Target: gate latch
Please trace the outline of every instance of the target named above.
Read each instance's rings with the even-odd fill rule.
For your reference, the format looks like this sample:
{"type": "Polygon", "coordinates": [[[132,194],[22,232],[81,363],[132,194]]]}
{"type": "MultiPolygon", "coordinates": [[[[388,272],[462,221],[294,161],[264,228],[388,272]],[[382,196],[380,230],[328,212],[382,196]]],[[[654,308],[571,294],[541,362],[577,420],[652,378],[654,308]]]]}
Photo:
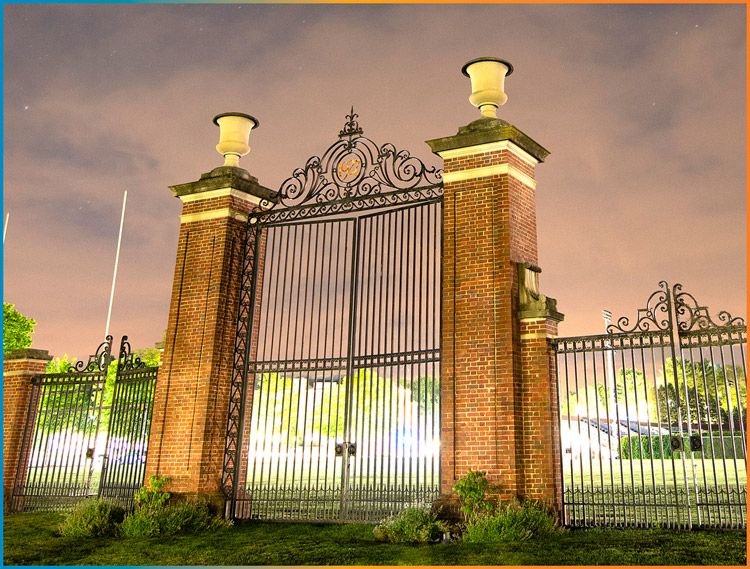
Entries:
{"type": "Polygon", "coordinates": [[[345,453],[350,456],[356,455],[356,443],[342,442],[344,443],[336,443],[335,448],[335,457],[343,457],[345,453]]]}
{"type": "Polygon", "coordinates": [[[702,450],[702,437],[698,434],[694,434],[690,436],[690,447],[691,451],[698,451],[702,450]]]}
{"type": "Polygon", "coordinates": [[[672,435],[671,438],[671,447],[673,451],[677,451],[682,450],[682,437],[677,435],[672,435]]]}

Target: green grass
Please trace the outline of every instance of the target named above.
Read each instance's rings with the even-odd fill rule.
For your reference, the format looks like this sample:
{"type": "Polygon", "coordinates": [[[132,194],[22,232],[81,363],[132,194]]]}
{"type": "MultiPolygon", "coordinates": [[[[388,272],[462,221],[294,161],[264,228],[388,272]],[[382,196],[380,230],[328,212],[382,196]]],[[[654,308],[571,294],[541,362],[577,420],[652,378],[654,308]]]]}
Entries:
{"type": "Polygon", "coordinates": [[[613,481],[615,487],[631,487],[634,481],[636,486],[657,487],[669,486],[673,486],[675,482],[684,488],[686,478],[692,488],[694,476],[699,486],[728,486],[732,488],[745,487],[747,475],[745,459],[734,460],[710,459],[696,459],[692,461],[687,457],[684,462],[680,459],[627,459],[622,460],[605,458],[590,459],[586,456],[574,459],[571,464],[570,453],[563,456],[563,469],[566,487],[586,488],[602,486],[610,487],[613,481]]]}
{"type": "Polygon", "coordinates": [[[705,531],[683,532],[660,530],[576,530],[553,536],[518,543],[492,544],[455,543],[432,545],[419,545],[376,543],[371,525],[300,524],[257,522],[241,524],[229,529],[199,535],[133,539],[113,538],[67,538],[59,536],[56,529],[64,517],[51,513],[8,514],[4,520],[4,562],[8,565],[372,565],[746,565],[746,535],[744,531],[705,531]]]}

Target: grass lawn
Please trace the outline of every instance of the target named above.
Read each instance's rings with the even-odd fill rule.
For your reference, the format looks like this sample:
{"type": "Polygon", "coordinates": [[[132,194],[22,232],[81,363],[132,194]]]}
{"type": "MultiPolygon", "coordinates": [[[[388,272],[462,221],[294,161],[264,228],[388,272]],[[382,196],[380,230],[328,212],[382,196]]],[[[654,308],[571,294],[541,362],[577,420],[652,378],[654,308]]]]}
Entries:
{"type": "Polygon", "coordinates": [[[243,523],[229,529],[200,535],[142,539],[104,538],[97,539],[63,538],[56,533],[63,518],[60,514],[40,513],[10,514],[4,518],[4,563],[10,565],[392,565],[746,565],[746,533],[742,531],[704,531],[680,532],[661,530],[576,530],[550,537],[525,542],[494,544],[455,543],[432,545],[389,544],[375,542],[371,525],[298,524],[260,522],[243,523]]]}

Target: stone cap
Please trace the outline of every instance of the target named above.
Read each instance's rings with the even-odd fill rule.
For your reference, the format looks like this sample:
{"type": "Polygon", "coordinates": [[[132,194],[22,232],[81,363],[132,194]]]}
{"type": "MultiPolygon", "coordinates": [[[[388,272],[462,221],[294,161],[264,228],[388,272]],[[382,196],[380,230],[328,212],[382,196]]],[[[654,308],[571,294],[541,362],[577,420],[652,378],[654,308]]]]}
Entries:
{"type": "Polygon", "coordinates": [[[242,168],[230,166],[221,166],[201,175],[198,181],[169,186],[175,197],[180,197],[228,187],[244,192],[256,197],[273,202],[278,202],[279,192],[260,185],[257,179],[242,168]]]}
{"type": "Polygon", "coordinates": [[[551,153],[517,128],[502,119],[483,117],[465,126],[459,127],[457,135],[425,141],[436,155],[440,152],[506,140],[510,140],[541,163],[551,153]]]}
{"type": "Polygon", "coordinates": [[[9,353],[3,356],[4,360],[38,360],[49,361],[53,359],[53,356],[49,355],[47,350],[28,348],[21,348],[12,351],[9,353]]]}

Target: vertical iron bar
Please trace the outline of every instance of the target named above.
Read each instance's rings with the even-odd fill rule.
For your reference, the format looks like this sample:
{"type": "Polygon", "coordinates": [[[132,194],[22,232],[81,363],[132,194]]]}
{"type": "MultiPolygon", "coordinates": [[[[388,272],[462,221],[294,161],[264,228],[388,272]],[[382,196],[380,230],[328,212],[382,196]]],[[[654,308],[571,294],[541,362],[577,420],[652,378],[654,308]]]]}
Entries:
{"type": "MultiPolygon", "coordinates": [[[[278,300],[284,298],[286,281],[282,280],[282,289],[279,294],[274,294],[263,303],[263,297],[278,288],[278,276],[281,269],[281,263],[276,267],[276,259],[280,257],[281,244],[286,232],[281,228],[268,228],[266,230],[263,281],[260,300],[258,297],[257,278],[253,278],[250,299],[250,307],[248,311],[247,338],[245,350],[248,355],[245,361],[246,368],[243,372],[247,378],[251,372],[251,365],[253,376],[253,391],[251,417],[251,427],[253,412],[257,414],[255,433],[263,433],[263,441],[255,436],[253,455],[253,471],[251,485],[252,491],[261,493],[263,488],[267,489],[264,515],[268,515],[270,497],[273,445],[273,425],[269,434],[268,425],[270,417],[270,407],[272,375],[270,371],[264,373],[262,368],[258,368],[257,362],[266,361],[266,350],[273,345],[277,333],[276,328],[278,300]],[[247,359],[252,350],[251,341],[254,336],[254,312],[257,302],[261,303],[261,316],[265,308],[265,323],[273,315],[269,326],[260,326],[255,339],[257,347],[255,361],[251,362],[247,359]],[[259,479],[256,483],[259,444],[262,444],[259,479]],[[269,457],[267,478],[265,472],[267,446],[269,457]],[[263,429],[259,427],[263,419],[263,429]],[[265,401],[265,413],[262,409],[265,401]],[[273,301],[273,310],[270,309],[273,301]]],[[[257,228],[256,241],[256,254],[264,230],[262,226],[257,228]]],[[[238,446],[237,451],[241,457],[242,447],[238,446]]],[[[254,272],[257,276],[258,269],[255,261],[254,272]]],[[[278,370],[275,381],[278,386],[278,370]]],[[[240,406],[241,412],[245,412],[244,407],[240,406]]],[[[273,394],[275,400],[275,388],[273,394]]]]}
{"type": "MultiPolygon", "coordinates": [[[[282,392],[281,413],[279,430],[277,457],[274,461],[273,454],[276,445],[273,440],[276,435],[276,423],[279,392],[279,377],[286,372],[286,366],[280,366],[276,373],[273,394],[273,407],[271,449],[269,460],[269,498],[271,494],[271,480],[274,467],[276,471],[275,482],[273,486],[273,500],[269,499],[267,506],[273,513],[271,514],[275,519],[279,497],[284,494],[279,483],[281,464],[281,430],[283,426],[283,400],[286,381],[282,380],[282,392]]],[[[281,345],[288,345],[289,324],[287,324],[286,330],[287,338],[283,343],[281,339],[284,333],[284,326],[285,312],[290,313],[289,305],[291,301],[287,294],[287,284],[291,290],[293,286],[293,273],[290,278],[286,278],[290,262],[293,263],[293,254],[289,253],[290,244],[295,226],[286,226],[282,229],[284,238],[286,237],[284,253],[282,255],[283,261],[280,265],[279,276],[283,266],[284,276],[282,280],[282,291],[279,297],[281,301],[281,308],[279,314],[279,339],[276,341],[276,334],[271,338],[270,359],[281,360],[281,345]],[[274,359],[274,346],[278,346],[277,355],[274,359]]]]}

